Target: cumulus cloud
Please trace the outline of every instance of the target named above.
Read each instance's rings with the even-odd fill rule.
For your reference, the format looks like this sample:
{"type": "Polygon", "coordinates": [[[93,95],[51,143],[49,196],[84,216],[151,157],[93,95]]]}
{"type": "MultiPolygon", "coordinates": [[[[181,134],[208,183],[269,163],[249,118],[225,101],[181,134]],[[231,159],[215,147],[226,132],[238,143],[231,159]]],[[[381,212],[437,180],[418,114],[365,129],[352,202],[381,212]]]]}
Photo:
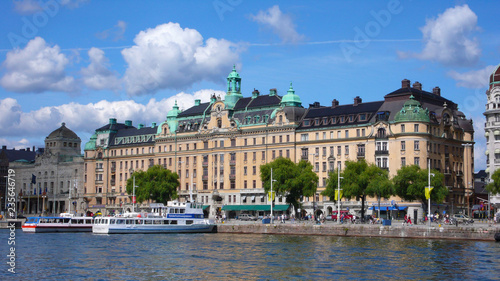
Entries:
{"type": "Polygon", "coordinates": [[[7,53],[3,66],[6,71],[5,75],[0,80],[0,85],[9,91],[21,93],[31,92],[40,93],[46,91],[74,92],[76,88],[74,78],[66,75],[65,68],[69,62],[68,58],[60,52],[60,48],[56,45],[52,47],[47,44],[44,39],[40,37],[36,37],[28,42],[24,49],[16,49],[7,53]]]}
{"type": "Polygon", "coordinates": [[[491,65],[479,70],[475,70],[462,73],[459,73],[453,70],[448,72],[448,75],[452,78],[457,81],[457,86],[469,88],[483,88],[488,87],[489,82],[489,78],[492,72],[495,70],[496,66],[491,65]]]}
{"type": "Polygon", "coordinates": [[[81,69],[82,79],[83,83],[89,88],[93,90],[116,90],[120,89],[120,81],[117,76],[117,73],[108,69],[109,64],[109,60],[105,56],[103,50],[96,48],[91,48],[88,52],[90,62],[89,66],[81,69]]]}
{"type": "Polygon", "coordinates": [[[204,42],[202,35],[194,29],[182,28],[176,23],[168,23],[140,32],[134,39],[135,45],[122,51],[123,56],[128,65],[124,78],[124,82],[129,95],[138,95],[155,92],[160,89],[183,89],[203,80],[207,81],[220,82],[222,77],[229,72],[233,64],[239,60],[240,46],[224,39],[209,38],[204,42]]]}
{"type": "Polygon", "coordinates": [[[257,15],[250,15],[251,19],[265,27],[271,29],[273,33],[279,36],[283,42],[287,42],[294,43],[298,42],[304,39],[304,36],[300,34],[296,31],[296,27],[292,20],[292,16],[285,14],[284,15],[277,4],[266,11],[259,11],[257,15]]]}
{"type": "Polygon", "coordinates": [[[123,39],[123,36],[125,32],[127,26],[126,22],[119,20],[115,26],[109,29],[107,29],[103,31],[96,34],[97,37],[104,40],[109,38],[110,39],[114,41],[120,40],[123,39]]]}
{"type": "Polygon", "coordinates": [[[0,135],[7,139],[20,138],[40,139],[42,143],[43,140],[50,132],[58,127],[63,122],[67,123],[67,127],[75,131],[78,135],[91,133],[96,129],[106,124],[110,118],[117,118],[120,123],[126,120],[133,120],[134,124],[142,123],[147,124],[154,122],[159,123],[164,121],[169,110],[172,108],[176,101],[180,109],[187,109],[194,105],[194,100],[199,99],[203,102],[208,102],[213,94],[219,95],[223,98],[225,94],[223,91],[218,91],[206,89],[198,91],[192,94],[182,92],[168,98],[157,100],[153,98],[149,100],[147,104],[138,103],[132,100],[120,101],[112,101],[102,100],[98,102],[86,104],[72,103],[56,106],[43,107],[37,110],[27,112],[23,112],[17,100],[10,98],[0,100],[0,135]]]}
{"type": "Polygon", "coordinates": [[[438,62],[448,66],[470,66],[475,64],[479,59],[481,52],[477,39],[473,37],[474,33],[479,30],[477,23],[477,16],[467,5],[449,8],[435,19],[428,19],[425,26],[421,28],[423,35],[423,39],[425,46],[421,53],[409,53],[399,52],[401,58],[410,57],[414,57],[423,60],[428,60],[438,62]]]}

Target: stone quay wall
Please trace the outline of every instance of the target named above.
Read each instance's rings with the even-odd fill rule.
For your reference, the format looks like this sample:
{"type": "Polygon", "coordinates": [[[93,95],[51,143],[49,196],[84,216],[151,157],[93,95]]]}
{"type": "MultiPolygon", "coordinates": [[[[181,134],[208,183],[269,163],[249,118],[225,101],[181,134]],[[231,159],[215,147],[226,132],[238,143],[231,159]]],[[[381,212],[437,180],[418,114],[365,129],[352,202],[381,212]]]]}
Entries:
{"type": "Polygon", "coordinates": [[[296,235],[314,235],[333,236],[356,237],[375,237],[398,238],[431,239],[448,239],[465,240],[494,241],[495,233],[500,233],[500,225],[488,225],[480,226],[476,225],[470,226],[442,226],[434,225],[430,227],[422,225],[417,226],[415,225],[410,226],[396,225],[387,226],[366,224],[344,224],[340,225],[332,224],[328,224],[318,225],[310,223],[284,223],[266,224],[258,223],[248,224],[224,223],[217,226],[217,233],[252,234],[296,235]]]}

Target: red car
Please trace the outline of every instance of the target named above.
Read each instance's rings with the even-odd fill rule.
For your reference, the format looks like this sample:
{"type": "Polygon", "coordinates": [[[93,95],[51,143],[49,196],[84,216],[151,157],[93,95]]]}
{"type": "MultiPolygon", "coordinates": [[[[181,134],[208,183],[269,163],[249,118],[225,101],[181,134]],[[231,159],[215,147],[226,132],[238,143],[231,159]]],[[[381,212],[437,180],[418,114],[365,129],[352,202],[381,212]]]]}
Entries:
{"type": "MultiPolygon", "coordinates": [[[[342,217],[342,215],[344,216],[344,220],[351,220],[353,216],[353,215],[348,212],[350,211],[345,210],[341,210],[340,212],[342,217]]],[[[332,220],[335,221],[337,220],[337,211],[333,211],[332,216],[332,220]]]]}

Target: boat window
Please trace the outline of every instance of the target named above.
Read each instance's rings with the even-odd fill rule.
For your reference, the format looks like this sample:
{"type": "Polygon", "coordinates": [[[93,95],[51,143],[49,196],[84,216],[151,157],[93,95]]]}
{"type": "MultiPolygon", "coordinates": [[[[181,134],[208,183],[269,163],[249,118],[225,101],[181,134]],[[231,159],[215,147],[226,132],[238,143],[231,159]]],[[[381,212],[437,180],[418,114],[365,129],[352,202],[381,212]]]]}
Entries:
{"type": "Polygon", "coordinates": [[[91,219],[87,219],[86,222],[86,224],[92,224],[92,220],[91,219]]]}
{"type": "Polygon", "coordinates": [[[125,222],[126,221],[122,219],[118,219],[117,222],[117,224],[124,224],[125,222]]]}
{"type": "Polygon", "coordinates": [[[177,224],[177,221],[176,220],[172,220],[171,219],[170,224],[177,224]]]}
{"type": "Polygon", "coordinates": [[[64,223],[69,223],[70,221],[70,219],[69,218],[65,218],[64,221],[64,223]]]}
{"type": "Polygon", "coordinates": [[[108,224],[116,224],[116,220],[114,219],[110,219],[110,223],[108,224]]]}
{"type": "Polygon", "coordinates": [[[164,220],[162,220],[157,219],[153,221],[155,225],[156,224],[162,224],[162,221],[164,220]]]}
{"type": "Polygon", "coordinates": [[[126,224],[130,225],[128,224],[133,224],[133,220],[127,219],[126,222],[126,224]]]}
{"type": "Polygon", "coordinates": [[[144,224],[152,224],[152,220],[144,220],[144,224]]]}
{"type": "Polygon", "coordinates": [[[135,222],[136,225],[140,225],[143,224],[143,221],[139,219],[138,218],[135,222]]]}
{"type": "Polygon", "coordinates": [[[193,220],[186,220],[186,224],[189,225],[189,224],[193,224],[193,220]]]}
{"type": "Polygon", "coordinates": [[[180,213],[185,213],[185,209],[180,209],[180,213]]]}

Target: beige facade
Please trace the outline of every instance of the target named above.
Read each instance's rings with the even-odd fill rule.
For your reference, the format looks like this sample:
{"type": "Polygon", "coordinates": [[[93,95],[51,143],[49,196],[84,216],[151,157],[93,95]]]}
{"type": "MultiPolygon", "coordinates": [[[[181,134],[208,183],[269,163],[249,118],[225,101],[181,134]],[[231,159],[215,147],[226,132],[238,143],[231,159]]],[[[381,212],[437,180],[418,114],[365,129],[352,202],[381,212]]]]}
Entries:
{"type": "MultiPolygon", "coordinates": [[[[228,90],[225,100],[215,97],[205,104],[197,100],[194,107],[181,112],[176,105],[169,113],[165,121],[158,126],[134,128],[129,120],[124,124],[111,120],[109,124],[99,129],[85,148],[85,158],[86,196],[89,201],[89,210],[105,209],[115,211],[124,204],[130,205],[130,196],[124,192],[126,181],[130,174],[129,169],[147,169],[150,165],[159,164],[179,174],[180,185],[178,193],[181,200],[189,200],[190,196],[206,205],[208,215],[212,217],[227,209],[230,217],[239,214],[233,210],[249,210],[259,216],[269,212],[244,207],[255,205],[269,205],[260,178],[260,166],[280,157],[285,157],[297,162],[303,159],[310,161],[319,177],[318,191],[315,198],[304,198],[303,209],[309,214],[315,208],[318,214],[330,214],[337,204],[328,198],[320,195],[325,186],[329,171],[345,165],[345,161],[363,158],[389,171],[390,176],[394,176],[399,168],[405,165],[417,164],[426,169],[430,160],[431,168],[440,170],[445,176],[445,185],[450,189],[450,195],[445,205],[454,202],[455,208],[467,208],[466,194],[470,189],[466,183],[472,179],[473,160],[473,131],[471,121],[466,119],[453,102],[442,97],[439,88],[434,88],[432,93],[421,90],[421,84],[417,82],[411,88],[408,80],[403,80],[401,88],[386,95],[382,101],[363,103],[360,97],[356,97],[353,104],[341,105],[334,99],[330,107],[314,103],[306,110],[291,86],[286,95],[280,97],[275,89],[271,89],[268,95],[261,95],[256,89],[249,98],[244,98],[239,92],[240,76],[233,70],[228,79],[228,90]],[[128,142],[117,141],[118,138],[129,138],[128,142]]],[[[358,211],[362,203],[352,199],[342,202],[342,207],[358,211]]],[[[415,206],[415,202],[403,202],[398,198],[392,198],[384,204],[415,206]]],[[[276,197],[275,205],[286,205],[284,197],[276,197]]],[[[376,200],[368,198],[367,208],[376,200]]]]}

